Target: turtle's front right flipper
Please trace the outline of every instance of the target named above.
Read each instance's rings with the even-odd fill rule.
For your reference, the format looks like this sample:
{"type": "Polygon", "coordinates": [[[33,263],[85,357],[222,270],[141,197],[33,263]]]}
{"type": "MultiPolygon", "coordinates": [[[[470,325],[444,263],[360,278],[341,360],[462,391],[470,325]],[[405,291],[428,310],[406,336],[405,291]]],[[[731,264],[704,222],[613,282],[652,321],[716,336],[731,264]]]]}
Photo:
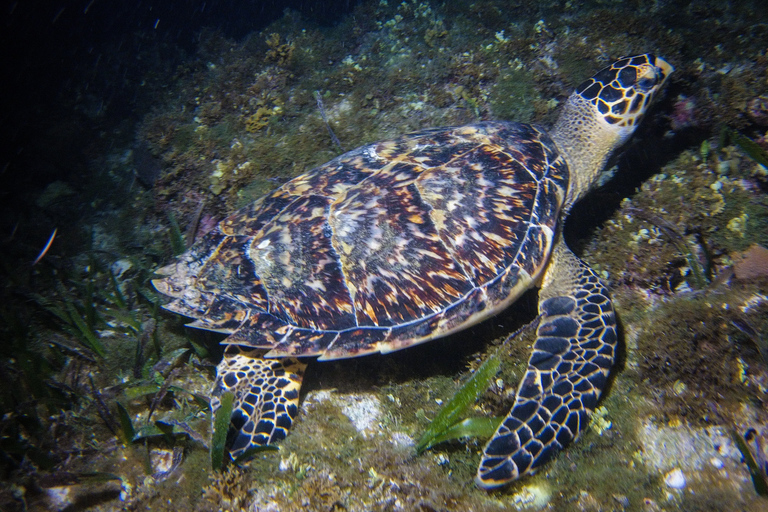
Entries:
{"type": "Polygon", "coordinates": [[[285,438],[298,412],[299,393],[306,364],[294,358],[278,359],[267,359],[263,356],[267,350],[253,349],[229,344],[217,369],[217,376],[212,393],[211,406],[214,413],[220,405],[220,396],[227,391],[234,393],[234,403],[230,428],[230,453],[234,459],[253,447],[266,445],[285,438]]]}
{"type": "Polygon", "coordinates": [[[617,338],[614,311],[607,291],[593,270],[580,260],[561,242],[555,249],[540,295],[539,309],[540,317],[537,336],[524,378],[519,387],[513,407],[485,448],[476,479],[477,484],[484,488],[498,487],[534,470],[575,439],[588,424],[589,415],[594,409],[606,382],[614,360],[617,338]]]}

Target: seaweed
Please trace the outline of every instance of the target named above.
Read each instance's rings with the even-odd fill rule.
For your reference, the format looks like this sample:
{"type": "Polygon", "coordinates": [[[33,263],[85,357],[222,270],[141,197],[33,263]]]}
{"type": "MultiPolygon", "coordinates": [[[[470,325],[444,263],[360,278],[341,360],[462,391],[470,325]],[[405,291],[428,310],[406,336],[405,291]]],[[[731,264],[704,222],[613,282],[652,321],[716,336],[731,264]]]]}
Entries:
{"type": "Polygon", "coordinates": [[[488,422],[499,422],[495,419],[487,419],[471,418],[463,420],[459,419],[466,411],[488,387],[491,380],[499,370],[500,362],[499,358],[494,355],[481,365],[474,374],[440,410],[420,439],[416,446],[416,453],[420,454],[440,442],[470,435],[482,435],[490,431],[491,436],[496,427],[490,430],[488,422]]]}
{"type": "MultiPolygon", "coordinates": [[[[131,442],[148,439],[154,437],[163,437],[168,444],[174,445],[178,437],[187,437],[201,444],[207,448],[207,444],[204,440],[203,436],[190,426],[187,421],[197,418],[201,411],[210,407],[209,402],[205,397],[188,391],[178,386],[172,385],[173,380],[179,371],[178,367],[171,369],[167,376],[163,377],[160,372],[156,371],[152,380],[139,381],[137,384],[124,389],[123,394],[129,400],[152,396],[145,424],[137,429],[127,428],[122,406],[118,403],[124,438],[130,437],[131,442]],[[189,395],[197,407],[191,411],[185,411],[184,405],[162,418],[150,424],[152,416],[168,393],[189,395]],[[174,416],[183,418],[183,420],[175,419],[174,416]]],[[[184,349],[180,352],[187,353],[190,349],[184,349]]]]}
{"type": "Polygon", "coordinates": [[[174,421],[165,421],[159,420],[154,423],[150,423],[142,426],[136,429],[132,442],[143,440],[155,437],[162,437],[170,444],[172,444],[176,436],[180,435],[185,437],[189,437],[198,441],[202,441],[202,438],[192,429],[188,425],[182,426],[180,421],[178,424],[174,421]],[[194,432],[194,436],[189,434],[194,432]]]}
{"type": "Polygon", "coordinates": [[[0,419],[0,474],[7,474],[8,469],[20,467],[30,462],[41,469],[49,469],[58,462],[51,444],[55,442],[48,434],[46,423],[47,416],[57,414],[70,409],[79,398],[78,392],[54,380],[56,373],[65,365],[57,351],[40,351],[29,345],[30,332],[29,325],[15,305],[8,302],[0,305],[0,335],[3,341],[0,345],[0,410],[4,411],[0,419]]]}
{"type": "Polygon", "coordinates": [[[245,461],[249,460],[255,455],[259,453],[268,452],[275,452],[280,451],[278,447],[274,445],[258,445],[250,447],[246,450],[236,458],[234,459],[233,464],[239,466],[245,461]]]}
{"type": "Polygon", "coordinates": [[[758,350],[764,363],[768,366],[768,341],[764,340],[755,327],[744,318],[737,318],[732,320],[731,319],[731,324],[749,337],[749,338],[754,344],[758,350]]]}
{"type": "Polygon", "coordinates": [[[186,251],[186,243],[184,235],[182,233],[175,215],[172,211],[168,211],[168,219],[170,226],[170,232],[169,232],[171,247],[174,256],[178,256],[186,251]]]}
{"type": "Polygon", "coordinates": [[[749,138],[737,131],[728,127],[723,127],[721,131],[721,147],[725,147],[723,143],[729,140],[735,144],[748,156],[753,160],[767,169],[768,169],[768,153],[758,144],[749,138]]]}
{"type": "Polygon", "coordinates": [[[504,417],[494,417],[492,418],[467,418],[461,421],[455,423],[434,437],[431,442],[431,446],[446,441],[469,437],[486,438],[490,438],[495,432],[504,417]]]}
{"type": "Polygon", "coordinates": [[[678,231],[674,225],[662,218],[649,212],[637,208],[629,207],[627,211],[651,223],[661,230],[666,235],[667,235],[677,249],[683,256],[688,264],[690,271],[691,284],[697,289],[701,289],[710,283],[711,265],[711,259],[706,250],[704,251],[706,259],[706,264],[702,265],[692,244],[678,231]]]}
{"type": "Polygon", "coordinates": [[[338,148],[341,153],[343,153],[344,149],[340,141],[333,131],[328,120],[322,100],[322,97],[319,91],[314,91],[314,96],[316,100],[319,111],[324,122],[327,128],[331,138],[333,142],[338,148]]]}
{"type": "Polygon", "coordinates": [[[755,491],[760,496],[768,497],[768,483],[763,469],[757,463],[744,439],[731,427],[730,432],[731,437],[744,458],[744,460],[748,467],[755,491]]]}
{"type": "MultiPolygon", "coordinates": [[[[205,441],[202,435],[195,430],[189,425],[185,422],[180,421],[176,420],[167,420],[165,421],[160,421],[156,422],[156,426],[166,425],[170,425],[170,426],[178,429],[187,435],[191,439],[197,442],[207,449],[208,449],[208,445],[205,441]]],[[[178,430],[174,430],[174,432],[178,433],[178,430]]]]}
{"type": "Polygon", "coordinates": [[[180,392],[185,393],[191,396],[198,407],[203,408],[209,408],[209,400],[204,396],[199,394],[193,393],[185,389],[178,386],[173,385],[169,387],[169,391],[172,391],[176,393],[180,392]]]}
{"type": "Polygon", "coordinates": [[[223,469],[224,465],[226,448],[226,442],[233,408],[234,396],[233,392],[225,392],[221,397],[220,406],[215,413],[214,418],[213,434],[212,436],[210,452],[212,469],[219,471],[223,469]]]}
{"type": "Polygon", "coordinates": [[[111,269],[109,270],[110,282],[114,290],[114,293],[105,295],[117,306],[123,309],[127,307],[127,303],[125,297],[122,292],[113,271],[111,269]]]}
{"type": "Polygon", "coordinates": [[[66,303],[67,309],[71,323],[77,327],[77,332],[81,333],[78,337],[84,345],[103,358],[107,354],[103,345],[102,345],[92,327],[86,324],[80,314],[72,303],[66,303]]]}
{"type": "Polygon", "coordinates": [[[120,431],[123,444],[128,445],[134,440],[135,432],[132,421],[129,414],[123,405],[118,400],[117,405],[118,415],[121,427],[120,431]]]}
{"type": "Polygon", "coordinates": [[[107,351],[101,341],[97,330],[107,328],[117,329],[137,339],[136,368],[140,367],[144,362],[144,347],[151,337],[158,359],[161,354],[161,348],[155,333],[156,321],[159,309],[158,301],[142,284],[132,286],[137,289],[130,297],[123,291],[117,278],[110,268],[102,272],[107,275],[108,282],[104,286],[99,275],[100,262],[90,253],[87,279],[82,280],[71,277],[66,281],[72,285],[69,289],[60,279],[56,281],[57,298],[49,298],[36,293],[29,294],[34,303],[57,319],[61,330],[67,333],[82,346],[103,360],[107,355],[107,351]],[[152,305],[152,319],[142,324],[137,309],[141,297],[152,305]],[[105,317],[110,317],[117,322],[106,322],[105,317]]]}
{"type": "Polygon", "coordinates": [[[174,368],[171,372],[165,379],[160,386],[157,392],[153,398],[150,407],[147,418],[148,422],[157,407],[167,394],[170,386],[173,380],[178,373],[179,368],[174,368]]]}
{"type": "MultiPolygon", "coordinates": [[[[60,320],[62,329],[79,341],[81,345],[102,358],[106,355],[105,349],[99,340],[94,328],[97,315],[93,307],[93,300],[89,297],[82,301],[84,305],[80,307],[76,306],[72,298],[67,295],[61,303],[56,303],[38,294],[30,294],[33,301],[44,310],[60,320]]],[[[65,288],[60,285],[61,290],[65,288]]]]}
{"type": "Polygon", "coordinates": [[[96,387],[91,374],[89,374],[89,381],[93,398],[99,415],[106,426],[113,435],[118,435],[119,430],[112,414],[109,408],[105,402],[101,393],[96,387]]]}

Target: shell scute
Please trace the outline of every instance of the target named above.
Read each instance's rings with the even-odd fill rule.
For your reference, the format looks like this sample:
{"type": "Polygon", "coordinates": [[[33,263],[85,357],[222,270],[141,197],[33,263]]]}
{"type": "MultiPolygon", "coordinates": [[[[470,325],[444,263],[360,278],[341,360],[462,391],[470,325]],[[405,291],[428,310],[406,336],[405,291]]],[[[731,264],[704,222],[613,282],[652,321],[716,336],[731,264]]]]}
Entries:
{"type": "Polygon", "coordinates": [[[248,249],[252,241],[252,237],[243,235],[223,237],[215,250],[211,252],[207,260],[198,273],[196,284],[198,290],[218,296],[224,295],[244,304],[265,310],[269,309],[269,303],[266,289],[252,260],[248,256],[248,249]]]}
{"type": "Polygon", "coordinates": [[[374,180],[347,197],[332,209],[331,225],[345,277],[352,285],[351,289],[359,326],[386,326],[402,324],[436,312],[452,303],[472,288],[454,259],[446,251],[429,214],[430,207],[424,202],[414,185],[392,187],[374,180]]]}
{"type": "Polygon", "coordinates": [[[322,360],[355,357],[382,351],[380,345],[390,334],[390,329],[384,329],[372,327],[362,327],[364,328],[352,329],[340,334],[334,341],[330,347],[328,347],[320,358],[322,360]]]}
{"type": "Polygon", "coordinates": [[[302,195],[308,193],[330,197],[336,197],[352,186],[375,174],[389,162],[379,158],[372,150],[373,145],[368,145],[349,152],[334,159],[317,169],[323,171],[307,173],[288,182],[282,187],[286,192],[295,195],[302,195]]]}
{"type": "Polygon", "coordinates": [[[237,331],[248,319],[253,309],[232,299],[226,295],[212,295],[212,300],[210,305],[206,312],[195,321],[187,325],[197,328],[230,334],[237,331]]]}
{"type": "Polygon", "coordinates": [[[233,332],[227,339],[227,343],[253,347],[256,348],[270,348],[278,344],[280,340],[284,338],[286,334],[291,328],[288,324],[268,313],[261,311],[251,311],[248,318],[237,331],[233,332]]]}
{"type": "Polygon", "coordinates": [[[523,269],[532,269],[537,267],[540,261],[544,260],[550,254],[552,246],[553,233],[547,226],[535,225],[531,225],[517,252],[515,260],[516,265],[523,269]]]}
{"type": "Polygon", "coordinates": [[[355,325],[354,311],[339,260],[339,256],[332,244],[331,229],[328,222],[330,199],[324,196],[308,195],[296,199],[252,237],[246,253],[253,264],[254,274],[259,276],[269,291],[269,307],[263,309],[290,324],[311,329],[342,329],[355,325]]]}
{"type": "Polygon", "coordinates": [[[219,225],[217,229],[226,235],[251,234],[255,233],[262,229],[265,224],[270,221],[289,204],[297,198],[280,188],[268,195],[259,199],[239,210],[223,220],[219,225]]]}
{"type": "Polygon", "coordinates": [[[328,347],[332,346],[339,335],[337,331],[318,331],[314,330],[293,328],[289,330],[286,336],[283,336],[279,342],[269,345],[271,357],[287,355],[300,356],[312,356],[322,354],[326,351],[328,347]]]}

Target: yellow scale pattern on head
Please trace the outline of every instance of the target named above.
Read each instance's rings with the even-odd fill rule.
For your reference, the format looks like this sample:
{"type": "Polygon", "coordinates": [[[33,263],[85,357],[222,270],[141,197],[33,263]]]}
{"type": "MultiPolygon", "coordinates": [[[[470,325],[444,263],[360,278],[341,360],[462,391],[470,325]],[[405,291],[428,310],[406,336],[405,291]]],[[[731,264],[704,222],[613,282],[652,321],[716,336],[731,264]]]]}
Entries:
{"type": "Polygon", "coordinates": [[[594,76],[581,85],[577,91],[586,99],[590,100],[610,124],[617,124],[623,127],[630,127],[639,123],[656,91],[656,87],[650,87],[646,90],[632,86],[645,80],[654,86],[657,82],[658,69],[650,60],[650,56],[644,55],[618,60],[594,76]]]}

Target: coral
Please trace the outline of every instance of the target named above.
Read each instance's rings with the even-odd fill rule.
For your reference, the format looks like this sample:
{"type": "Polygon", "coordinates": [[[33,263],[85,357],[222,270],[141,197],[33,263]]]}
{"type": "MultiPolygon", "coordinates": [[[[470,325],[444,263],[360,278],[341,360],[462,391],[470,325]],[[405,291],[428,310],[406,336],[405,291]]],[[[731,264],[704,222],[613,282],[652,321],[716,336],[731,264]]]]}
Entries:
{"type": "Polygon", "coordinates": [[[524,69],[510,68],[503,69],[495,85],[491,90],[488,100],[492,115],[496,119],[513,120],[521,122],[529,122],[536,117],[536,113],[546,102],[542,101],[536,89],[532,74],[524,69]]]}
{"type": "Polygon", "coordinates": [[[603,227],[601,236],[590,244],[589,252],[598,251],[593,262],[617,285],[639,286],[654,293],[663,294],[674,291],[686,281],[695,288],[692,257],[697,258],[702,268],[711,267],[713,276],[730,264],[728,256],[731,252],[743,250],[755,243],[768,244],[768,200],[746,185],[752,177],[752,165],[731,147],[705,161],[694,151],[685,152],[642,185],[635,197],[623,201],[620,209],[603,227]]]}
{"type": "Polygon", "coordinates": [[[440,39],[444,38],[448,33],[442,20],[436,20],[426,31],[424,37],[424,41],[428,46],[433,47],[438,43],[440,39]]]}
{"type": "Polygon", "coordinates": [[[759,370],[760,356],[750,346],[737,344],[731,340],[738,336],[738,329],[731,325],[732,320],[740,317],[740,312],[727,306],[745,301],[745,290],[738,287],[717,296],[683,297],[669,301],[648,316],[637,342],[639,362],[638,379],[654,382],[659,402],[657,418],[665,420],[682,419],[692,423],[708,423],[714,415],[735,415],[738,411],[739,397],[746,396],[758,400],[766,400],[765,392],[756,387],[745,387],[738,377],[741,367],[736,362],[740,360],[759,370]],[[710,410],[713,400],[720,403],[717,411],[710,410]],[[706,367],[706,372],[696,371],[706,367]]]}
{"type": "Polygon", "coordinates": [[[285,67],[291,61],[295,47],[292,43],[280,43],[280,35],[277,33],[272,33],[267,37],[266,42],[268,49],[265,56],[265,62],[275,64],[280,67],[285,67]]]}
{"type": "Polygon", "coordinates": [[[261,106],[257,111],[246,119],[246,132],[253,133],[257,132],[268,125],[269,120],[273,113],[272,109],[261,106]]]}
{"type": "Polygon", "coordinates": [[[215,471],[210,476],[210,484],[203,488],[203,498],[207,501],[225,510],[243,511],[247,510],[249,501],[254,491],[251,489],[251,485],[241,468],[231,467],[223,472],[215,471]]]}

